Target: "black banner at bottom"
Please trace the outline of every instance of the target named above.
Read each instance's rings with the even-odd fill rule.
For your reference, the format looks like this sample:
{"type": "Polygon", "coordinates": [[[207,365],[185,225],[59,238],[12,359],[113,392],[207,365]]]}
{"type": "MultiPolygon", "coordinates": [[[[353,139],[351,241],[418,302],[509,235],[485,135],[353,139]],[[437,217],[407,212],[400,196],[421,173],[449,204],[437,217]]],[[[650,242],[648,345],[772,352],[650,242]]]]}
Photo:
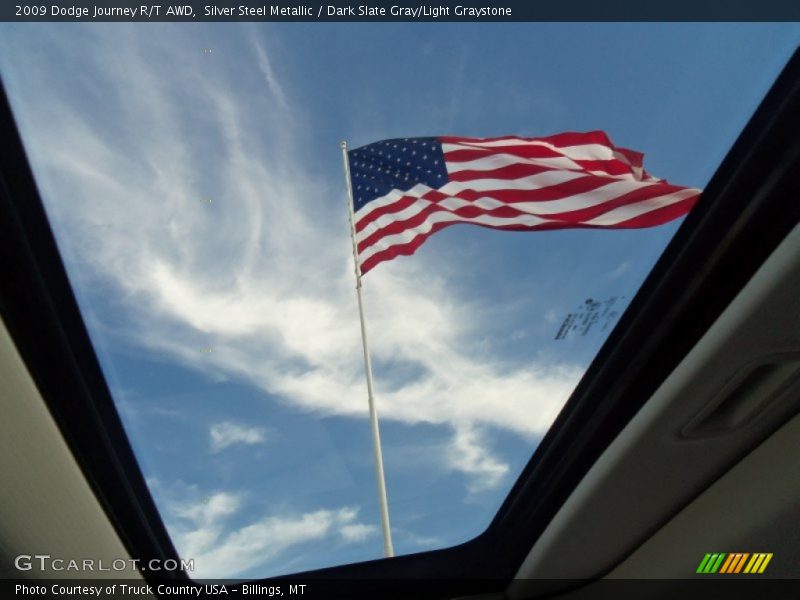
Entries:
{"type": "Polygon", "coordinates": [[[494,580],[326,580],[317,579],[297,580],[282,579],[254,581],[208,580],[199,581],[183,580],[131,580],[97,579],[0,580],[0,597],[5,599],[16,598],[39,598],[51,600],[160,598],[167,599],[213,598],[218,599],[242,598],[259,599],[272,598],[323,599],[427,599],[452,598],[484,600],[563,598],[569,600],[617,599],[622,600],[746,600],[755,599],[800,600],[800,579],[785,579],[725,578],[712,576],[681,580],[605,580],[591,581],[543,580],[508,581],[494,580]]]}

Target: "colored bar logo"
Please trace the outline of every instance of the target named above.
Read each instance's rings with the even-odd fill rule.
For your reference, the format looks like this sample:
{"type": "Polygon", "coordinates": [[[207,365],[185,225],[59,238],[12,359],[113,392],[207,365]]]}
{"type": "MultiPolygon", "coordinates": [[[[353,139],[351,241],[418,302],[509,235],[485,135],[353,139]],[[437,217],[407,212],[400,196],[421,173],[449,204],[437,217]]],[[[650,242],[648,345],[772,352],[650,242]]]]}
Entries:
{"type": "Polygon", "coordinates": [[[699,574],[763,574],[767,566],[773,557],[773,553],[706,553],[696,571],[699,574]]]}

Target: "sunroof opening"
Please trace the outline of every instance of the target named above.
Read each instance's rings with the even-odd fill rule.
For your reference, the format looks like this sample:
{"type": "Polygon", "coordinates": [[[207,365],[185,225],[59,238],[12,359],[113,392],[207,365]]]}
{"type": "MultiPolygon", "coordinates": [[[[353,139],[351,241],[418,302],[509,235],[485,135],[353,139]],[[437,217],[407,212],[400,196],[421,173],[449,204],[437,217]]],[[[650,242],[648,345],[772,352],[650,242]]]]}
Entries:
{"type": "Polygon", "coordinates": [[[403,555],[467,542],[486,528],[537,446],[682,221],[682,213],[631,229],[590,221],[611,210],[565,217],[592,190],[653,176],[685,188],[703,188],[797,44],[797,24],[486,24],[466,45],[459,24],[149,25],[0,24],[0,68],[54,233],[103,370],[146,480],[180,557],[193,560],[192,578],[260,578],[379,558],[384,551],[340,140],[349,141],[357,249],[361,253],[363,306],[369,341],[394,554],[403,555]],[[558,146],[549,135],[602,131],[611,138],[591,151],[630,161],[624,147],[644,153],[645,174],[635,169],[604,174],[614,181],[592,184],[603,156],[574,156],[575,143],[558,146]],[[380,175],[372,196],[360,189],[386,161],[369,162],[364,153],[387,139],[412,152],[412,139],[436,144],[443,164],[414,162],[380,175]],[[559,197],[561,213],[541,207],[553,199],[512,196],[544,169],[565,169],[588,186],[559,197]],[[413,252],[365,263],[418,234],[428,223],[431,235],[413,252]],[[416,195],[391,197],[415,166],[433,171],[412,183],[428,187],[416,195]],[[399,203],[358,225],[374,205],[388,206],[399,203]],[[471,221],[483,226],[433,227],[433,223],[471,221]],[[515,231],[497,229],[499,219],[517,219],[515,231]],[[539,226],[557,214],[560,227],[539,226]]]}

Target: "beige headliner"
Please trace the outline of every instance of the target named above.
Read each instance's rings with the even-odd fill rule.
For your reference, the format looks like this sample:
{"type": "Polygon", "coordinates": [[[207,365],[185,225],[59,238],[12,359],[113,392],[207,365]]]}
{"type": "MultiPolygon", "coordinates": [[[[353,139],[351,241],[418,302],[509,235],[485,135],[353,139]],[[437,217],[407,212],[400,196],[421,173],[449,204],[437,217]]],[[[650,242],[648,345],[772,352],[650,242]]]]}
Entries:
{"type": "Polygon", "coordinates": [[[142,579],[137,570],[98,572],[16,570],[13,559],[19,555],[49,555],[53,558],[102,560],[107,566],[115,559],[131,559],[84,478],[19,355],[4,324],[0,323],[0,455],[0,480],[3,484],[0,499],[0,578],[108,578],[142,579]]]}
{"type": "MultiPolygon", "coordinates": [[[[705,551],[761,551],[777,553],[770,573],[799,576],[800,572],[791,557],[800,558],[800,534],[784,529],[788,519],[800,523],[800,479],[797,419],[715,485],[716,480],[799,410],[800,380],[795,365],[800,353],[800,227],[794,228],[705,335],[596,462],[536,542],[507,592],[511,598],[526,598],[534,590],[526,580],[541,579],[589,579],[611,572],[612,577],[691,577],[705,551]],[[750,424],[723,434],[690,439],[681,436],[687,425],[714,404],[736,379],[752,365],[774,360],[789,366],[774,373],[795,371],[793,387],[750,424]],[[757,456],[769,456],[767,462],[757,456]]],[[[745,402],[756,402],[769,396],[771,386],[756,384],[747,389],[745,402]]],[[[552,592],[564,585],[552,581],[552,592]]]]}

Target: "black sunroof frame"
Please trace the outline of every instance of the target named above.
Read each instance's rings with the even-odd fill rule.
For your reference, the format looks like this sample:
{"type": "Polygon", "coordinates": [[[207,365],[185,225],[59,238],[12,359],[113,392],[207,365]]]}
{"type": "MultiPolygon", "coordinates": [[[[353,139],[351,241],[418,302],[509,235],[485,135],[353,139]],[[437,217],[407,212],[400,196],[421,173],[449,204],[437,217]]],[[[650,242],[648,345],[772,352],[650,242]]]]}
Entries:
{"type": "MultiPolygon", "coordinates": [[[[451,548],[318,570],[290,576],[299,581],[324,580],[340,582],[330,589],[352,598],[356,584],[361,597],[444,597],[502,591],[513,577],[530,548],[593,463],[698,340],[800,218],[800,53],[796,51],[706,188],[696,208],[688,215],[530,460],[488,529],[473,540],[451,548]]],[[[131,556],[142,560],[179,558],[146,485],[101,370],[56,245],[4,89],[0,93],[0,186],[0,311],[18,349],[82,471],[131,556]]],[[[185,572],[170,575],[177,581],[189,581],[185,572]]]]}

